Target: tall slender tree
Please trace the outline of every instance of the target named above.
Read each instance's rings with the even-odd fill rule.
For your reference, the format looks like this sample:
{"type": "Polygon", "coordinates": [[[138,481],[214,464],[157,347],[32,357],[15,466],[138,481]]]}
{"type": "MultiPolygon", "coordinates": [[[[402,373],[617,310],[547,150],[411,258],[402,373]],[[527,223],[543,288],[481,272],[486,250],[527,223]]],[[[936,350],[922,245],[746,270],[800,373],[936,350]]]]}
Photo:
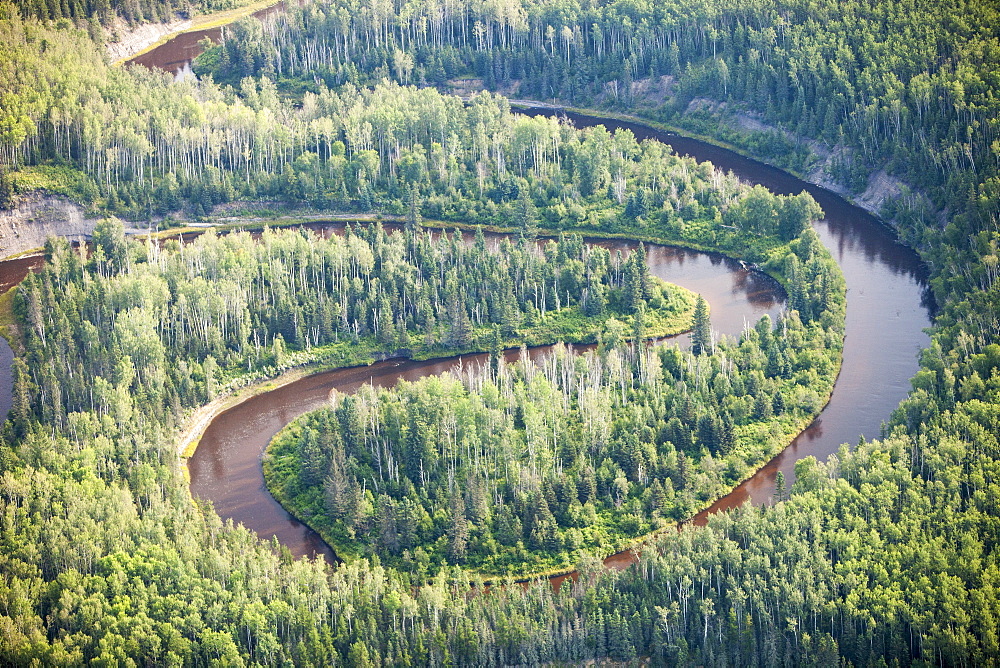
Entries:
{"type": "Polygon", "coordinates": [[[708,354],[712,354],[713,350],[712,339],[712,332],[707,303],[703,297],[699,294],[693,318],[693,327],[691,336],[692,342],[692,352],[697,355],[708,354]]]}

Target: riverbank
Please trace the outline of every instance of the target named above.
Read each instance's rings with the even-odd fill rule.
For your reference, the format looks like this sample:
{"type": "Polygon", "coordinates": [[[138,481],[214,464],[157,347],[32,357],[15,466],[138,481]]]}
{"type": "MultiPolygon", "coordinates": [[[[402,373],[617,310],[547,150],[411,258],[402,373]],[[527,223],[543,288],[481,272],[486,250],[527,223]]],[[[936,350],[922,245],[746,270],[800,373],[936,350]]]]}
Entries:
{"type": "MultiPolygon", "coordinates": [[[[852,299],[856,299],[858,295],[868,294],[871,299],[878,302],[878,313],[885,315],[895,312],[898,320],[901,298],[914,293],[901,285],[899,290],[890,287],[900,280],[910,286],[912,276],[918,276],[915,280],[919,284],[919,272],[914,269],[909,261],[897,258],[894,251],[890,249],[886,251],[882,246],[883,242],[878,240],[873,246],[866,231],[863,238],[857,238],[858,231],[851,231],[851,243],[846,246],[835,241],[831,244],[829,239],[824,242],[831,248],[839,248],[841,253],[857,255],[858,259],[870,265],[874,263],[884,266],[882,271],[871,272],[871,266],[861,271],[856,271],[852,274],[862,280],[852,293],[852,299]],[[878,297],[878,290],[888,287],[888,291],[882,298],[878,297]],[[856,248],[865,249],[864,258],[856,248]]],[[[851,416],[850,421],[851,429],[856,436],[851,437],[847,436],[842,438],[835,434],[828,439],[834,441],[856,442],[858,431],[866,429],[864,420],[858,421],[859,410],[856,405],[845,412],[851,416]]],[[[877,414],[878,419],[873,423],[877,426],[889,409],[880,408],[878,403],[881,399],[872,400],[867,395],[863,395],[862,401],[864,408],[859,411],[865,414],[869,413],[877,414]]],[[[886,355],[887,350],[890,354],[894,350],[901,351],[899,357],[905,357],[907,363],[912,362],[912,357],[907,346],[886,343],[881,349],[877,359],[883,361],[892,355],[886,355]]],[[[886,384],[892,385],[893,374],[884,372],[881,366],[869,366],[871,370],[870,374],[879,383],[870,387],[880,387],[886,384]]],[[[838,423],[848,424],[831,415],[826,421],[824,426],[829,436],[832,427],[834,432],[838,423]]],[[[843,219],[840,224],[850,226],[856,224],[847,222],[851,215],[845,218],[843,213],[834,212],[834,217],[839,217],[843,219]]],[[[304,221],[301,216],[294,219],[287,218],[287,224],[300,224],[304,221]]],[[[908,301],[904,299],[903,312],[910,310],[922,312],[919,308],[911,309],[908,301]]],[[[314,219],[328,219],[336,217],[328,214],[315,214],[314,219]]],[[[899,332],[905,329],[897,325],[891,325],[887,331],[899,332]]],[[[818,450],[814,452],[805,451],[805,454],[814,454],[821,459],[826,455],[818,450]]],[[[871,325],[865,325],[863,320],[859,320],[858,328],[871,330],[871,325]]],[[[773,490],[773,483],[763,479],[761,484],[773,490]]],[[[446,222],[441,225],[445,227],[457,227],[455,223],[446,222]]],[[[858,318],[865,318],[865,309],[863,305],[858,318]]],[[[789,455],[789,462],[794,461],[794,456],[805,456],[801,455],[789,455]]],[[[902,373],[897,375],[907,378],[912,374],[902,373]]],[[[192,230],[204,230],[202,226],[192,227],[192,230]]],[[[241,225],[233,220],[230,225],[236,227],[241,225]]],[[[368,220],[379,219],[379,215],[373,215],[368,220]]],[[[262,220],[256,221],[263,224],[274,224],[274,219],[270,223],[266,223],[262,220]]],[[[875,319],[879,322],[886,321],[885,317],[875,319]]],[[[879,237],[878,233],[874,234],[872,238],[879,237]]],[[[349,215],[348,218],[355,218],[355,215],[349,215]]],[[[785,480],[789,479],[787,471],[785,480]]],[[[176,233],[175,229],[168,233],[176,233]]],[[[914,331],[920,331],[918,326],[914,331]]],[[[916,298],[915,303],[920,300],[916,298]]],[[[862,225],[859,229],[864,229],[862,225]]],[[[874,310],[871,315],[875,315],[874,310]]]]}
{"type": "MultiPolygon", "coordinates": [[[[421,336],[410,336],[410,347],[400,350],[377,350],[371,341],[363,340],[357,343],[341,342],[291,353],[284,369],[265,370],[240,376],[227,383],[218,396],[194,411],[181,428],[177,440],[177,451],[182,458],[189,458],[193,455],[204,432],[218,415],[252,398],[289,385],[308,376],[332,370],[365,367],[377,362],[394,359],[420,361],[441,360],[489,352],[489,332],[482,328],[473,335],[474,343],[465,348],[427,347],[420,342],[421,336]]],[[[504,352],[518,351],[513,339],[527,348],[551,345],[557,342],[572,344],[592,344],[614,314],[599,318],[583,318],[575,307],[567,307],[551,312],[537,325],[504,342],[504,352]]],[[[647,339],[664,339],[689,331],[696,303],[696,294],[682,287],[653,278],[655,282],[670,293],[673,299],[679,302],[680,309],[651,309],[646,313],[645,332],[647,339]]]]}
{"type": "Polygon", "coordinates": [[[88,239],[99,219],[88,216],[82,207],[66,198],[41,192],[34,192],[20,197],[16,206],[7,210],[0,210],[0,257],[5,259],[39,249],[44,245],[46,239],[51,236],[61,236],[75,242],[88,239]]]}
{"type": "Polygon", "coordinates": [[[277,5],[284,0],[258,0],[242,7],[198,16],[190,19],[180,19],[165,23],[151,23],[141,25],[120,36],[118,40],[105,44],[109,57],[114,64],[118,65],[151,51],[181,34],[221,27],[237,20],[277,5]]]}
{"type": "MultiPolygon", "coordinates": [[[[358,542],[338,538],[330,522],[324,517],[318,522],[314,520],[317,516],[308,496],[288,494],[286,484],[290,478],[296,481],[299,471],[288,468],[288,457],[294,457],[294,438],[299,429],[301,417],[288,423],[270,440],[262,460],[262,473],[268,492],[286,512],[314,532],[333,550],[339,561],[352,562],[368,558],[360,553],[358,542]]],[[[664,522],[647,533],[605,545],[599,552],[589,553],[610,568],[624,568],[637,560],[637,554],[659,536],[667,532],[681,530],[686,526],[702,526],[709,515],[729,509],[723,501],[733,493],[727,488],[712,496],[702,504],[699,510],[686,519],[676,522],[664,522]]],[[[830,381],[820,409],[813,415],[791,420],[770,423],[767,453],[761,460],[765,463],[754,467],[733,489],[739,488],[765,468],[791,443],[809,428],[829,403],[835,384],[835,379],[830,381]]],[[[475,572],[477,578],[488,586],[507,582],[525,583],[549,578],[556,584],[566,577],[572,577],[579,571],[580,559],[578,555],[572,560],[540,570],[527,572],[511,571],[504,573],[475,572]]]]}
{"type": "Polygon", "coordinates": [[[896,233],[896,227],[881,217],[888,202],[905,196],[926,199],[926,195],[915,190],[883,169],[878,170],[868,175],[864,188],[855,190],[843,184],[831,175],[835,161],[851,159],[849,153],[844,147],[826,147],[819,142],[766,123],[762,117],[741,111],[726,111],[726,103],[715,103],[700,98],[692,101],[692,109],[697,110],[708,104],[718,129],[715,133],[700,132],[658,121],[651,110],[649,115],[639,115],[593,108],[577,107],[561,103],[519,99],[509,99],[512,109],[535,110],[554,113],[564,112],[617,122],[635,123],[665,133],[711,145],[736,153],[763,165],[789,173],[807,183],[832,193],[874,216],[889,229],[896,233]],[[778,165],[742,146],[723,139],[724,134],[750,136],[754,133],[777,133],[795,145],[805,147],[812,156],[808,169],[802,170],[785,165],[778,165]]]}

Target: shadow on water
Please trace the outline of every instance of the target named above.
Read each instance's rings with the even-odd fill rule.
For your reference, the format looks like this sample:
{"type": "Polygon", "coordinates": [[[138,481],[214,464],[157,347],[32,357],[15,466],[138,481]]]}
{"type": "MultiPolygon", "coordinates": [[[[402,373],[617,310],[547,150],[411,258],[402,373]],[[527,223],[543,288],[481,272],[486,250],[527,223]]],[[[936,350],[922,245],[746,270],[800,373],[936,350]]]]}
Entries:
{"type": "MultiPolygon", "coordinates": [[[[736,507],[749,500],[757,504],[770,503],[778,470],[790,486],[794,481],[794,462],[811,455],[823,461],[843,444],[880,436],[881,426],[909,390],[909,378],[918,370],[918,353],[930,340],[923,330],[931,324],[926,270],[915,253],[898,242],[890,230],[868,213],[833,194],[766,165],[709,144],[653,130],[634,123],[620,123],[573,114],[569,117],[579,126],[600,124],[631,129],[640,139],[653,138],[671,145],[676,151],[700,160],[708,160],[745,180],[785,195],[808,190],[824,208],[826,218],[815,225],[818,235],[843,269],[849,290],[843,365],[830,401],[814,422],[783,451],[745,482],[696,517],[693,523],[702,525],[710,514],[736,507]]],[[[213,499],[220,514],[245,522],[264,536],[276,535],[296,554],[313,554],[315,537],[305,538],[311,531],[295,522],[265,491],[259,469],[260,455],[273,434],[293,417],[321,404],[332,386],[346,392],[366,379],[377,386],[392,384],[397,379],[445,372],[453,362],[420,363],[395,361],[397,373],[378,365],[344,374],[359,374],[363,379],[328,376],[318,381],[313,401],[294,402],[295,385],[284,390],[272,413],[265,400],[249,409],[245,417],[232,416],[235,431],[253,416],[268,423],[252,444],[238,436],[250,458],[239,470],[253,472],[254,482],[203,476],[209,468],[195,458],[212,459],[211,470],[224,475],[226,458],[237,448],[225,435],[225,428],[211,431],[190,463],[193,493],[213,499]],[[261,490],[259,506],[273,506],[267,510],[255,509],[243,494],[255,487],[261,490]],[[218,501],[233,496],[233,514],[218,501]],[[215,496],[222,487],[233,491],[215,496]],[[256,516],[265,522],[255,528],[256,516]]],[[[765,312],[776,315],[784,299],[773,280],[721,256],[653,245],[647,251],[652,273],[705,295],[712,308],[713,326],[722,333],[738,334],[746,322],[754,322],[765,312]]],[[[621,566],[634,557],[631,552],[611,556],[608,565],[621,566]]],[[[633,248],[635,244],[617,241],[600,243],[612,250],[633,248]]]]}

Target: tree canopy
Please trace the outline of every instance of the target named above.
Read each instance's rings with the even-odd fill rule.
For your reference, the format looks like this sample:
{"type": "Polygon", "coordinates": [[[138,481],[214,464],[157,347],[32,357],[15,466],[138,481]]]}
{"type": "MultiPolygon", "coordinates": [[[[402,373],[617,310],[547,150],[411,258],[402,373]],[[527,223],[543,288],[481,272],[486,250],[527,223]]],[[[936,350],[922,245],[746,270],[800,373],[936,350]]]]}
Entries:
{"type": "MultiPolygon", "coordinates": [[[[883,212],[928,262],[938,319],[910,393],[886,424],[882,438],[844,449],[828,462],[801,461],[786,501],[711,518],[707,527],[662,533],[633,568],[609,572],[585,557],[576,583],[498,586],[480,596],[475,575],[453,566],[421,580],[374,557],[334,568],[289,556],[190,500],[171,442],[178,416],[239,379],[272,372],[313,346],[344,344],[327,358],[338,364],[409,339],[431,344],[457,346],[468,337],[489,346],[562,297],[549,273],[510,285],[520,312],[490,313],[489,274],[458,298],[446,298],[461,269],[478,276],[453,235],[435,241],[410,231],[411,248],[373,227],[325,245],[302,234],[214,237],[181,247],[130,244],[113,221],[98,228],[92,256],[51,241],[47,268],[18,287],[15,311],[26,349],[13,363],[13,407],[0,439],[0,614],[4,664],[78,665],[83,663],[497,665],[611,660],[695,664],[991,664],[998,658],[997,537],[1000,380],[997,189],[997,9],[995,4],[890,2],[427,2],[308,3],[267,24],[241,22],[199,68],[217,79],[172,83],[156,72],[109,67],[89,28],[58,20],[102,9],[77,2],[0,5],[0,192],[6,205],[37,186],[137,221],[173,213],[204,217],[225,201],[259,201],[401,215],[518,227],[614,231],[719,249],[766,265],[788,285],[789,307],[806,333],[824,330],[837,308],[835,271],[811,252],[816,242],[802,222],[818,214],[806,198],[779,199],[624,132],[577,131],[560,122],[511,115],[504,98],[483,93],[468,102],[406,85],[446,85],[458,76],[527,96],[628,109],[733,143],[753,154],[805,172],[816,149],[830,152],[827,176],[858,192],[882,171],[908,184],[883,212]],[[439,290],[430,309],[419,307],[418,280],[439,290]],[[405,255],[424,246],[433,278],[405,255]],[[792,255],[775,252],[798,233],[792,255]]],[[[767,414],[766,391],[798,352],[772,324],[745,332],[775,354],[748,354],[721,400],[767,414]]],[[[579,472],[577,490],[630,504],[648,416],[626,414],[611,482],[579,472]]],[[[454,558],[478,544],[459,518],[479,512],[474,493],[440,500],[430,520],[454,558]]],[[[563,509],[539,484],[527,540],[566,539],[547,519],[563,509]]],[[[701,367],[714,395],[719,349],[707,355],[634,357],[701,367]]],[[[599,276],[630,313],[646,309],[628,286],[599,276]]],[[[122,9],[129,21],[149,18],[165,6],[141,1],[122,9]]],[[[694,414],[715,401],[685,375],[694,414]]],[[[663,446],[702,434],[679,419],[663,446]]],[[[294,476],[314,482],[335,467],[315,466],[315,456],[294,476]]],[[[435,391],[466,400],[465,381],[442,380],[435,391]]],[[[549,264],[576,276],[587,250],[549,264]]],[[[536,262],[511,243],[504,270],[536,262]]],[[[598,308],[582,291],[554,309],[598,308]]],[[[770,411],[795,410],[783,388],[771,396],[770,411]]],[[[618,375],[643,389],[640,363],[618,375]]],[[[578,368],[564,359],[554,366],[576,380],[578,368]]]]}

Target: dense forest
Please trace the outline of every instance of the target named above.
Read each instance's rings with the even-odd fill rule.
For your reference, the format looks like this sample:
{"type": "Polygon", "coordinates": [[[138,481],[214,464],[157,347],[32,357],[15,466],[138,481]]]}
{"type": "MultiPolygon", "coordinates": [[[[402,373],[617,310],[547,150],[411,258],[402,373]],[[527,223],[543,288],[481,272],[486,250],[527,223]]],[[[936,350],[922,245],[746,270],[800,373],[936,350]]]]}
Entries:
{"type": "MultiPolygon", "coordinates": [[[[427,355],[510,347],[524,342],[593,341],[617,316],[634,324],[631,331],[660,337],[689,329],[695,307],[693,294],[648,276],[642,253],[632,253],[625,262],[603,249],[584,245],[578,237],[548,243],[543,250],[523,240],[515,247],[505,240],[489,250],[481,231],[468,247],[460,234],[436,236],[411,230],[388,236],[380,224],[324,239],[310,232],[265,230],[258,241],[247,232],[219,236],[209,233],[184,246],[172,239],[162,248],[125,238],[121,222],[112,219],[98,224],[89,260],[57,239],[47,246],[48,267],[22,281],[14,306],[23,323],[24,357],[17,360],[13,425],[18,434],[29,431],[30,404],[19,402],[38,388],[44,423],[76,432],[79,422],[114,417],[120,430],[138,413],[168,427],[183,416],[181,409],[206,402],[228,385],[314,358],[341,365],[370,361],[376,352],[427,355]]],[[[831,292],[831,308],[837,312],[837,291],[831,292]]]]}
{"type": "MultiPolygon", "coordinates": [[[[204,66],[218,80],[170,83],[157,73],[108,67],[87,33],[0,5],[0,205],[39,187],[139,220],[176,211],[205,216],[227,199],[306,203],[318,208],[395,213],[415,226],[421,216],[522,228],[600,229],[712,247],[764,263],[813,216],[808,200],[778,199],[622,133],[588,132],[510,115],[502,98],[482,94],[469,103],[381,82],[442,84],[457,74],[529,95],[628,108],[741,145],[749,152],[802,170],[818,146],[838,155],[830,174],[856,189],[882,169],[911,185],[884,212],[927,260],[940,313],[911,392],[886,425],[882,439],[845,447],[827,462],[799,461],[795,484],[773,508],[741,508],[702,527],[662,533],[634,567],[617,573],[585,558],[575,584],[492,587],[488,595],[469,595],[477,575],[452,566],[421,582],[373,557],[336,567],[295,559],[190,500],[172,443],[176,417],[222,388],[240,364],[262,374],[284,354],[328,341],[360,345],[370,317],[328,321],[296,293],[331,286],[305,269],[325,253],[304,234],[216,237],[178,248],[126,244],[114,224],[100,229],[91,259],[52,241],[48,268],[18,289],[20,327],[33,362],[15,361],[15,403],[0,442],[0,658],[9,664],[274,664],[332,665],[526,664],[612,659],[708,665],[851,664],[989,665],[1000,658],[996,482],[1000,465],[1000,291],[998,279],[997,15],[992,3],[893,2],[559,3],[307,5],[270,25],[240,24],[204,66]],[[200,273],[247,270],[252,257],[260,273],[226,293],[200,273]],[[779,129],[738,134],[719,124],[748,111],[779,129]],[[191,310],[192,299],[216,304],[219,321],[191,310]],[[275,315],[298,306],[311,327],[275,315]],[[241,294],[264,298],[233,311],[241,294]],[[667,92],[661,102],[646,94],[653,83],[667,92]]],[[[789,305],[805,323],[802,293],[822,284],[801,273],[789,283],[789,305]]],[[[392,335],[419,338],[395,312],[392,335]]],[[[479,308],[485,335],[504,325],[479,308]]],[[[426,240],[434,254],[461,242],[426,240]]],[[[710,369],[716,350],[690,358],[710,369]]],[[[435,312],[437,338],[451,331],[435,312]]]]}
{"type": "MultiPolygon", "coordinates": [[[[730,141],[769,161],[801,171],[808,170],[812,153],[830,154],[829,176],[860,192],[870,174],[882,170],[902,178],[911,188],[888,205],[884,215],[896,222],[905,240],[935,256],[945,244],[976,254],[966,241],[982,230],[995,229],[999,209],[997,76],[1000,71],[997,26],[1000,20],[995,3],[885,2],[817,3],[798,0],[756,3],[708,0],[693,3],[616,1],[585,4],[576,0],[512,0],[508,2],[422,2],[367,4],[349,1],[307,3],[265,23],[247,22],[232,27],[232,38],[206,57],[200,67],[220,80],[236,81],[246,74],[300,82],[303,86],[369,83],[387,77],[408,84],[443,86],[456,78],[476,77],[488,88],[512,92],[510,96],[624,110],[730,141]],[[740,129],[739,117],[744,111],[772,127],[740,129]],[[953,211],[947,238],[940,235],[939,211],[953,211]],[[795,137],[815,140],[811,146],[795,137]]],[[[974,257],[963,258],[952,280],[976,282],[974,257]]]]}
{"type": "MultiPolygon", "coordinates": [[[[664,344],[655,350],[603,341],[600,348],[580,359],[561,347],[537,366],[525,358],[518,364],[471,369],[459,378],[430,378],[380,391],[361,391],[294,423],[271,445],[264,472],[276,497],[329,537],[339,556],[378,554],[382,563],[425,575],[448,565],[463,565],[485,573],[518,575],[574,566],[581,552],[602,554],[625,548],[632,539],[685,520],[740,482],[790,441],[818,411],[831,389],[841,350],[831,344],[841,323],[843,292],[833,287],[824,313],[804,324],[796,310],[773,326],[768,315],[744,332],[739,342],[694,338],[695,355],[664,344]]],[[[696,332],[709,326],[695,321],[696,332]]]]}
{"type": "MultiPolygon", "coordinates": [[[[540,364],[503,365],[495,355],[489,367],[448,380],[434,378],[377,392],[364,391],[338,400],[337,405],[303,417],[280,435],[270,450],[264,471],[274,496],[323,533],[341,557],[378,555],[382,562],[425,577],[448,565],[463,565],[483,573],[517,575],[569,567],[583,553],[611,553],[650,531],[684,521],[747,477],[784,446],[817,414],[832,390],[841,355],[845,293],[839,272],[810,229],[771,260],[791,288],[789,313],[774,324],[768,315],[745,329],[738,341],[713,336],[704,299],[694,308],[691,353],[663,346],[656,353],[635,344],[648,336],[646,309],[684,314],[682,327],[691,321],[679,298],[652,286],[639,250],[612,268],[600,247],[585,250],[578,238],[551,244],[553,257],[560,260],[563,286],[572,281],[586,298],[577,302],[583,313],[600,317],[610,303],[632,318],[632,346],[622,347],[626,323],[607,319],[598,349],[581,359],[561,349],[540,364]],[[575,263],[581,272],[608,273],[609,301],[599,283],[589,286],[566,270],[586,253],[598,260],[575,263]]],[[[489,292],[503,305],[519,299],[498,283],[489,292]]],[[[510,335],[504,314],[494,320],[498,335],[510,335]]],[[[499,274],[513,278],[526,272],[514,268],[499,274]]],[[[500,249],[499,258],[512,254],[510,246],[500,249]]],[[[490,264],[476,258],[473,267],[490,264]]]]}
{"type": "Polygon", "coordinates": [[[820,213],[808,195],[778,200],[762,189],[749,189],[735,178],[676,155],[658,142],[637,142],[629,131],[609,132],[601,127],[580,131],[555,119],[513,115],[505,98],[483,94],[466,105],[457,97],[385,83],[366,90],[350,86],[306,94],[299,104],[284,100],[270,80],[245,79],[238,92],[207,82],[174,83],[141,67],[128,70],[107,66],[82,33],[48,33],[37,25],[12,20],[1,25],[13,53],[0,76],[13,103],[0,109],[0,163],[20,168],[4,175],[10,195],[42,186],[131,219],[145,220],[181,209],[189,215],[205,215],[224,202],[267,201],[308,204],[316,208],[394,214],[416,222],[422,218],[518,227],[528,232],[537,224],[555,228],[623,232],[718,249],[759,263],[767,259],[773,231],[786,240],[794,239],[820,213]],[[746,199],[745,215],[723,215],[735,201],[746,199]],[[767,235],[739,235],[739,226],[767,235]]]}

